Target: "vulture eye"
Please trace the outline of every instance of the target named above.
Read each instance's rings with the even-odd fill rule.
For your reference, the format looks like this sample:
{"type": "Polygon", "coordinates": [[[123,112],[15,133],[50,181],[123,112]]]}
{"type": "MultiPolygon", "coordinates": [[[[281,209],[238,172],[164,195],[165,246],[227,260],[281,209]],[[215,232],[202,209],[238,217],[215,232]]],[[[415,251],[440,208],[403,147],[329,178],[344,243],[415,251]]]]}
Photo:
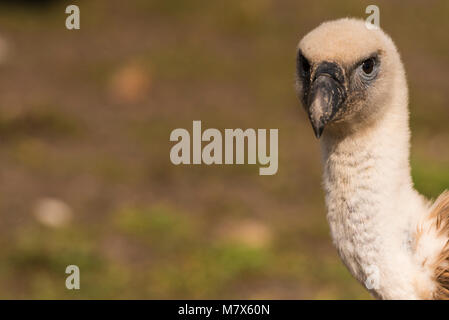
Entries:
{"type": "Polygon", "coordinates": [[[379,67],[379,61],[377,57],[372,57],[363,61],[359,66],[359,74],[361,78],[364,82],[371,82],[377,75],[380,68],[379,67]]]}
{"type": "Polygon", "coordinates": [[[374,58],[370,58],[366,60],[362,63],[362,68],[363,72],[367,75],[369,75],[373,72],[374,68],[375,62],[374,58]]]}

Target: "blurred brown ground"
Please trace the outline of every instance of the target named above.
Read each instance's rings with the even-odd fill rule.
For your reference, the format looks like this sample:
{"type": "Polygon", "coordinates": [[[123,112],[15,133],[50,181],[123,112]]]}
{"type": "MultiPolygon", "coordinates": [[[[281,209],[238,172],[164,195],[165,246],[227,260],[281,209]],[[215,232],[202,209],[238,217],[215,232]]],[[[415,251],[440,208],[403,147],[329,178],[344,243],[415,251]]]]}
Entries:
{"type": "MultiPolygon", "coordinates": [[[[81,8],[81,31],[65,30],[65,6],[72,2],[50,1],[48,6],[31,6],[25,1],[13,6],[2,4],[0,8],[0,37],[6,40],[8,53],[0,68],[0,298],[12,299],[19,298],[221,298],[358,299],[370,297],[344,268],[331,244],[320,183],[321,172],[318,145],[294,94],[295,47],[300,37],[323,21],[347,16],[364,17],[368,1],[281,1],[267,0],[217,1],[192,1],[97,0],[93,1],[73,1],[81,8]],[[170,131],[179,127],[191,130],[192,120],[201,120],[204,128],[279,128],[279,170],[275,176],[258,176],[258,166],[175,166],[169,161],[170,131]],[[71,292],[65,288],[65,266],[76,264],[81,268],[81,290],[71,292]]],[[[413,174],[418,190],[433,198],[449,186],[449,58],[449,1],[378,1],[381,25],[394,39],[403,57],[409,80],[413,139],[412,158],[413,174]]]]}

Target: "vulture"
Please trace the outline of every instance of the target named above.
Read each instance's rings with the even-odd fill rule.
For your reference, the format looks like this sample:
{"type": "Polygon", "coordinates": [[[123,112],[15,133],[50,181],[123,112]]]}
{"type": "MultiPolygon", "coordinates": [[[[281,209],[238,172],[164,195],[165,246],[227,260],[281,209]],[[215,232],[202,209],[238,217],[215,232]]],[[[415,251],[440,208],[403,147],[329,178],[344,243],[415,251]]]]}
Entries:
{"type": "Polygon", "coordinates": [[[323,172],[323,186],[327,211],[327,217],[333,242],[342,261],[353,276],[377,299],[449,299],[449,191],[442,194],[432,203],[414,189],[409,161],[410,137],[407,82],[403,65],[397,49],[391,38],[379,28],[368,28],[362,19],[345,18],[323,23],[302,38],[297,46],[296,83],[296,93],[308,116],[314,132],[320,143],[323,172]]]}

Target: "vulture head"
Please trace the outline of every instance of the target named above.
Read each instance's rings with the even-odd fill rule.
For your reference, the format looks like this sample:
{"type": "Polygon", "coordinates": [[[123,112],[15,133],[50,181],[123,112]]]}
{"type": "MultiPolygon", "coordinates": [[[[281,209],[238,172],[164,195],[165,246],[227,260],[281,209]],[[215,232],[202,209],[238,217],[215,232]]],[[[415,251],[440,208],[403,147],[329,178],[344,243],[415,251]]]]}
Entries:
{"type": "Polygon", "coordinates": [[[403,66],[398,52],[391,38],[379,29],[369,29],[363,20],[345,18],[323,23],[303,37],[297,47],[296,89],[298,97],[304,106],[317,138],[321,136],[324,130],[330,134],[345,134],[359,130],[370,125],[387,112],[394,112],[395,98],[407,100],[407,89],[403,66]]]}

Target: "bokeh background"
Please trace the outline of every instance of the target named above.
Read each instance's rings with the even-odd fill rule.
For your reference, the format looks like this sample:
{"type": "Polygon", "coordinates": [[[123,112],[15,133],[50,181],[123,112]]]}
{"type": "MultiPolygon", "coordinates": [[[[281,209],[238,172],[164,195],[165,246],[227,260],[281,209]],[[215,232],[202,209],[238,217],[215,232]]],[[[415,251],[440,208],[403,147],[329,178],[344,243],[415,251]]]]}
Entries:
{"type": "MultiPolygon", "coordinates": [[[[257,0],[219,1],[74,0],[70,1],[1,1],[0,9],[0,298],[125,299],[205,298],[324,299],[366,299],[371,298],[342,265],[331,243],[320,183],[321,171],[318,144],[294,94],[295,48],[299,38],[323,21],[346,16],[366,17],[365,8],[373,1],[291,1],[257,0]],[[191,129],[193,120],[201,120],[204,128],[279,128],[279,170],[275,176],[258,176],[258,166],[175,166],[169,161],[170,133],[175,128],[191,129]],[[72,3],[81,6],[81,31],[68,31],[65,27],[65,7],[72,3]],[[68,291],[65,287],[65,267],[72,264],[79,265],[81,272],[81,290],[68,291]]],[[[379,1],[381,26],[394,38],[404,60],[411,92],[412,156],[413,177],[418,189],[429,197],[435,197],[449,186],[449,40],[449,1],[379,1]]]]}

